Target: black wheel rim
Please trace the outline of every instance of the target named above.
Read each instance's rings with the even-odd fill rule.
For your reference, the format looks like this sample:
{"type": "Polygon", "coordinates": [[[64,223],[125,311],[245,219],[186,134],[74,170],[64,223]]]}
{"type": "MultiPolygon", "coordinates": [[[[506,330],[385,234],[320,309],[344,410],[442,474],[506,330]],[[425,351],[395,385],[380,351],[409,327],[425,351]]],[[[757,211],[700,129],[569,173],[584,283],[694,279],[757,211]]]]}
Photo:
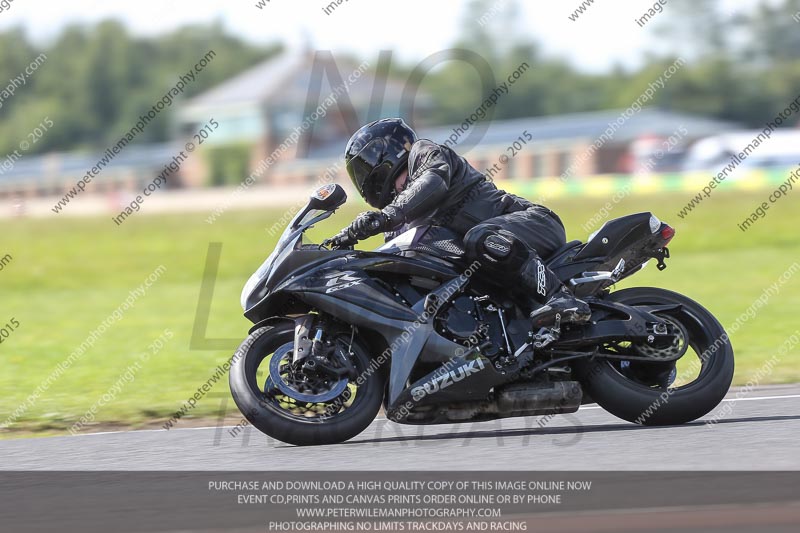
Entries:
{"type": "MultiPolygon", "coordinates": [[[[716,340],[704,325],[703,320],[684,307],[680,311],[660,314],[667,320],[678,323],[686,333],[687,350],[677,361],[669,363],[617,360],[607,359],[605,363],[630,382],[642,388],[663,391],[681,391],[698,386],[709,373],[719,350],[710,350],[716,340]]],[[[657,305],[665,303],[661,301],[638,301],[632,302],[623,302],[629,305],[657,305]]]]}
{"type": "MultiPolygon", "coordinates": [[[[341,392],[328,401],[322,402],[307,402],[292,396],[302,396],[298,394],[286,394],[287,390],[282,390],[275,385],[270,374],[269,367],[276,355],[283,360],[290,356],[291,350],[286,350],[287,346],[293,348],[293,332],[289,331],[269,339],[258,351],[258,355],[249,359],[246,368],[248,379],[252,393],[259,398],[259,402],[263,407],[284,418],[307,424],[318,424],[346,416],[359,408],[359,403],[365,399],[364,393],[369,385],[369,379],[351,381],[344,378],[346,383],[341,392]]],[[[344,354],[356,368],[358,375],[364,375],[366,369],[362,359],[356,355],[357,346],[349,346],[349,338],[336,337],[334,341],[337,345],[337,350],[344,354]]],[[[278,365],[285,371],[287,364],[278,365]]]]}

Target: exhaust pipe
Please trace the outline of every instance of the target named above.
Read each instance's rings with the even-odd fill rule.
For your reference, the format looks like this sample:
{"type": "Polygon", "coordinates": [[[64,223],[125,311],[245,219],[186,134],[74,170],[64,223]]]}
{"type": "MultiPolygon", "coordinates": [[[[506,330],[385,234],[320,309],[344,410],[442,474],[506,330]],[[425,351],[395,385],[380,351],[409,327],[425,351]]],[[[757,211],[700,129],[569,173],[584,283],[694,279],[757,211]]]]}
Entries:
{"type": "Polygon", "coordinates": [[[573,413],[579,409],[583,395],[580,383],[576,381],[561,381],[545,384],[518,384],[510,385],[498,390],[490,401],[451,405],[446,412],[446,417],[451,421],[467,421],[475,418],[486,419],[573,413]]]}

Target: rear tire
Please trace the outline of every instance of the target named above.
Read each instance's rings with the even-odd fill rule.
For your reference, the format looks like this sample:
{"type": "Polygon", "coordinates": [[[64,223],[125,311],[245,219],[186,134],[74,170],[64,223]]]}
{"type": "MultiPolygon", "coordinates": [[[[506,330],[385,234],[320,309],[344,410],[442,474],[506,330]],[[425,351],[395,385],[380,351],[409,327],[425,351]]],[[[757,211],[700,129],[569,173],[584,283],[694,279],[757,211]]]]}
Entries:
{"type": "MultiPolygon", "coordinates": [[[[696,302],[675,292],[656,288],[631,288],[612,293],[607,299],[628,305],[655,305],[680,303],[683,309],[669,316],[686,328],[689,334],[688,342],[698,356],[707,353],[706,357],[698,357],[700,368],[698,377],[689,384],[675,388],[666,388],[642,384],[627,377],[608,360],[598,359],[579,361],[574,366],[584,389],[602,407],[619,418],[639,424],[656,426],[681,424],[698,419],[713,410],[722,400],[729,390],[734,375],[734,353],[729,339],[722,326],[710,312],[696,302]]],[[[692,357],[688,351],[683,357],[692,357]]]]}
{"type": "Polygon", "coordinates": [[[294,323],[288,321],[272,326],[267,326],[254,331],[239,347],[231,367],[229,381],[234,401],[247,420],[260,431],[283,442],[301,446],[341,443],[361,433],[375,418],[381,406],[384,388],[381,368],[371,373],[367,371],[370,361],[365,350],[357,342],[353,343],[354,364],[363,383],[358,386],[352,406],[327,418],[310,418],[303,421],[302,417],[292,416],[280,408],[275,401],[268,398],[257,379],[259,368],[263,361],[280,347],[294,341],[294,323]]]}

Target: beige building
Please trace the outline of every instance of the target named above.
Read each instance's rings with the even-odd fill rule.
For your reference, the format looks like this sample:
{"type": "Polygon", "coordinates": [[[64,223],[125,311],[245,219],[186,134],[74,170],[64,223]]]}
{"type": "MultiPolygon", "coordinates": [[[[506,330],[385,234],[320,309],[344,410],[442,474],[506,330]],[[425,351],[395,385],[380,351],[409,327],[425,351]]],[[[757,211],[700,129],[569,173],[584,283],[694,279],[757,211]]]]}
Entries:
{"type": "MultiPolygon", "coordinates": [[[[493,179],[525,180],[557,176],[576,177],[606,173],[626,173],[636,171],[641,145],[654,147],[681,132],[674,147],[649,171],[675,170],[684,150],[699,139],[737,129],[736,125],[696,116],[650,108],[626,117],[620,110],[431,127],[425,127],[423,120],[410,119],[402,105],[405,80],[375,78],[368,63],[338,59],[325,52],[296,52],[276,56],[179,105],[175,123],[176,140],[164,144],[126,147],[86,190],[95,193],[141,190],[181,153],[186,142],[212,121],[217,124],[198,147],[167,180],[170,188],[239,185],[249,177],[256,185],[313,184],[323,175],[343,182],[346,178],[341,161],[347,138],[362,124],[380,117],[402,116],[418,129],[420,136],[452,147],[493,179]]],[[[0,198],[63,195],[101,158],[103,154],[51,154],[12,161],[0,167],[0,198]]],[[[418,117],[425,117],[432,100],[421,92],[413,100],[418,117]]]]}

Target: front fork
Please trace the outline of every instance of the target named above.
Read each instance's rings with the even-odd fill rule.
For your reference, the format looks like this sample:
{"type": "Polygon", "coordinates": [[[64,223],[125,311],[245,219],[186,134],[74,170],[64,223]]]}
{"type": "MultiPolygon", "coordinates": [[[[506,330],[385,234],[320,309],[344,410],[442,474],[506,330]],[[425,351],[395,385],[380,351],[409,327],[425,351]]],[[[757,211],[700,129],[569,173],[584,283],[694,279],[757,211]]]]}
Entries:
{"type": "MultiPolygon", "coordinates": [[[[311,314],[306,314],[295,319],[295,348],[293,356],[293,363],[305,371],[320,372],[328,375],[333,378],[338,379],[345,377],[356,380],[357,370],[346,355],[340,355],[329,331],[326,338],[326,325],[319,315],[311,314]],[[342,366],[333,365],[331,361],[334,357],[342,366]]],[[[353,327],[350,346],[355,332],[353,327]]]]}
{"type": "Polygon", "coordinates": [[[316,317],[312,314],[306,314],[295,319],[294,351],[293,358],[293,362],[297,363],[311,355],[313,342],[311,336],[314,323],[316,317]]]}

